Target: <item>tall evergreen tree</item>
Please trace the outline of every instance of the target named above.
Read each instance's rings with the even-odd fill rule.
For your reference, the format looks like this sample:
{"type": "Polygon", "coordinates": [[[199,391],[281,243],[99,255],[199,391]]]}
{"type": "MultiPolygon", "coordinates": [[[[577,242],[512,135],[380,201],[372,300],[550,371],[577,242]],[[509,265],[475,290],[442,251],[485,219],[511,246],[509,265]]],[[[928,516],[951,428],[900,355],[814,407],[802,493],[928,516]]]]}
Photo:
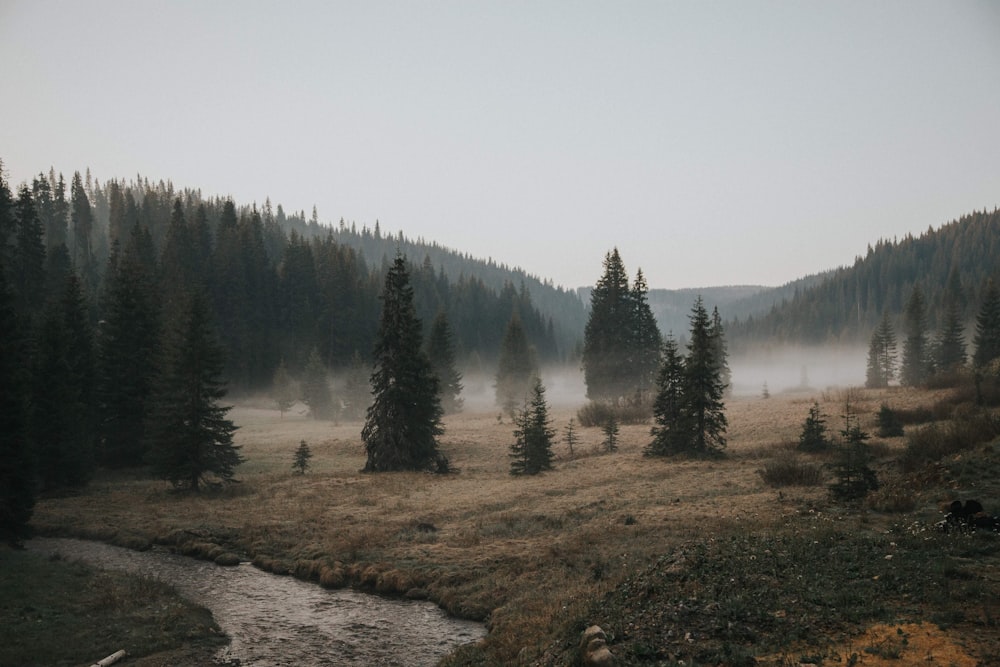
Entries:
{"type": "Polygon", "coordinates": [[[700,456],[719,454],[726,446],[725,435],[728,425],[724,410],[723,394],[725,389],[720,376],[720,368],[716,355],[716,347],[712,336],[710,320],[699,295],[692,309],[690,336],[684,366],[684,382],[681,406],[681,424],[684,440],[683,449],[688,453],[700,456]]]}
{"type": "Polygon", "coordinates": [[[930,373],[930,357],[927,342],[927,328],[926,305],[924,297],[919,285],[915,285],[904,309],[904,329],[905,339],[903,343],[903,351],[900,378],[903,385],[913,387],[923,385],[930,373]]]}
{"type": "Polygon", "coordinates": [[[318,350],[314,348],[311,353],[304,371],[301,387],[303,400],[310,409],[310,416],[315,419],[327,420],[335,418],[334,403],[330,388],[327,369],[320,356],[318,350]]]}
{"type": "Polygon", "coordinates": [[[26,186],[21,186],[15,207],[11,206],[11,212],[16,211],[16,230],[11,248],[13,252],[8,264],[11,268],[10,282],[15,296],[15,305],[21,318],[30,318],[39,313],[46,298],[45,262],[46,258],[42,227],[30,192],[26,186]]]}
{"type": "MultiPolygon", "coordinates": [[[[32,515],[35,502],[34,468],[29,446],[26,424],[27,369],[25,363],[23,332],[13,305],[4,271],[0,268],[0,341],[4,341],[0,348],[0,541],[18,546],[29,533],[28,523],[32,515]]],[[[0,191],[5,189],[0,168],[0,191]]]]}
{"type": "Polygon", "coordinates": [[[456,368],[452,331],[447,317],[444,311],[439,311],[433,322],[427,344],[427,352],[433,371],[438,378],[442,406],[446,414],[460,412],[464,401],[460,396],[463,388],[461,381],[463,376],[456,368]]]}
{"type": "Polygon", "coordinates": [[[885,388],[895,378],[897,342],[895,333],[887,312],[882,317],[880,323],[873,333],[870,342],[866,376],[866,388],[885,388]]]}
{"type": "Polygon", "coordinates": [[[98,284],[98,275],[94,250],[94,218],[90,201],[79,172],[75,172],[71,186],[71,201],[70,212],[72,227],[72,259],[82,280],[85,292],[91,296],[96,295],[98,284]]]}
{"type": "Polygon", "coordinates": [[[973,358],[974,365],[978,368],[984,368],[1000,355],[1000,291],[991,279],[987,285],[982,297],[981,304],[976,319],[976,328],[973,342],[976,349],[973,358]]]}
{"type": "Polygon", "coordinates": [[[30,393],[29,437],[35,448],[36,467],[44,491],[83,486],[89,481],[94,466],[94,419],[93,396],[94,366],[92,344],[83,297],[75,274],[69,274],[61,298],[49,300],[35,339],[35,350],[30,393]]]}
{"type": "Polygon", "coordinates": [[[645,455],[667,456],[677,453],[683,449],[685,440],[681,424],[681,414],[684,385],[684,361],[681,355],[676,340],[669,334],[663,345],[662,361],[657,380],[657,393],[653,407],[655,426],[650,430],[654,440],[645,449],[645,455]]]}
{"type": "Polygon", "coordinates": [[[448,471],[448,462],[438,450],[437,436],[443,433],[441,422],[443,411],[439,397],[438,380],[423,349],[421,323],[415,312],[409,274],[404,257],[398,254],[387,273],[381,297],[382,313],[374,350],[375,369],[370,379],[374,401],[368,409],[362,433],[367,456],[365,471],[424,470],[448,471]]]}
{"type": "Polygon", "coordinates": [[[724,387],[724,393],[729,393],[731,382],[731,371],[728,364],[728,353],[722,321],[717,306],[713,310],[710,328],[710,334],[719,377],[724,387]]]}
{"type": "Polygon", "coordinates": [[[154,278],[142,258],[143,234],[137,224],[133,225],[124,250],[119,252],[115,242],[106,272],[101,304],[101,321],[98,329],[97,348],[98,367],[96,393],[99,420],[100,460],[108,467],[132,467],[144,463],[147,443],[145,430],[158,360],[160,337],[160,316],[154,278]]]}
{"type": "Polygon", "coordinates": [[[591,293],[590,313],[585,329],[582,362],[588,399],[616,402],[621,398],[634,392],[637,387],[637,380],[632,373],[633,365],[629,362],[633,354],[633,331],[635,296],[629,287],[627,274],[618,250],[614,248],[604,258],[604,272],[591,293]]]}
{"type": "Polygon", "coordinates": [[[290,409],[297,399],[297,392],[283,360],[282,360],[275,372],[272,384],[272,389],[271,394],[279,410],[280,417],[283,418],[284,413],[290,409]]]}
{"type": "Polygon", "coordinates": [[[243,460],[232,438],[237,427],[225,416],[230,408],[217,404],[226,395],[226,386],[222,376],[224,366],[223,351],[213,331],[206,299],[199,293],[193,293],[179,318],[165,336],[162,356],[147,433],[150,442],[148,457],[153,473],[176,487],[196,492],[213,479],[226,483],[232,481],[236,468],[243,460]]]}
{"type": "Polygon", "coordinates": [[[552,468],[552,441],[555,434],[548,415],[548,407],[544,396],[545,390],[540,379],[535,377],[530,400],[526,399],[524,406],[515,419],[517,426],[514,432],[515,441],[511,447],[511,475],[527,474],[533,475],[552,468]]]}
{"type": "Polygon", "coordinates": [[[965,333],[960,314],[959,304],[952,299],[945,306],[942,324],[934,346],[934,365],[937,371],[944,372],[952,371],[965,365],[967,361],[965,333]]]}
{"type": "Polygon", "coordinates": [[[529,344],[519,316],[516,311],[508,322],[501,347],[497,373],[495,379],[496,403],[504,412],[513,417],[517,406],[523,403],[529,395],[535,379],[540,373],[534,351],[529,344]]]}
{"type": "Polygon", "coordinates": [[[648,302],[648,288],[641,269],[637,273],[632,288],[632,309],[631,356],[637,391],[641,402],[646,402],[646,398],[655,388],[660,362],[660,354],[663,341],[656,321],[648,302]]]}

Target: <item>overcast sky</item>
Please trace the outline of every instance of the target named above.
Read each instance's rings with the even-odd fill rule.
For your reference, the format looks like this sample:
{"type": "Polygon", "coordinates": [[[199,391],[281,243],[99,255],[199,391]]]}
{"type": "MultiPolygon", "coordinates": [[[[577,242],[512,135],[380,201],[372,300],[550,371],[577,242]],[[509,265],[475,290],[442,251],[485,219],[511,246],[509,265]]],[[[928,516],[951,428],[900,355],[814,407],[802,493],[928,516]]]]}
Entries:
{"type": "Polygon", "coordinates": [[[604,253],[617,245],[630,275],[641,267],[651,287],[673,288],[736,284],[775,285],[850,262],[872,242],[939,226],[967,212],[1000,206],[1000,2],[919,0],[674,2],[500,1],[213,2],[0,0],[0,155],[12,187],[51,167],[68,175],[88,167],[99,181],[141,175],[249,203],[269,197],[289,211],[318,209],[321,221],[375,225],[515,266],[569,288],[592,283],[601,275],[604,253]]]}

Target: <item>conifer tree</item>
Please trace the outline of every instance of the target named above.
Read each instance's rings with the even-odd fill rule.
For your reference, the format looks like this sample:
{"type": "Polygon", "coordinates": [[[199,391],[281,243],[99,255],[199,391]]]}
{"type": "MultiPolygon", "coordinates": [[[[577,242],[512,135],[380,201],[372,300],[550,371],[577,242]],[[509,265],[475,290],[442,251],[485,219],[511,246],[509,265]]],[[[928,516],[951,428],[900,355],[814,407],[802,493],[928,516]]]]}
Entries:
{"type": "Polygon", "coordinates": [[[144,463],[147,443],[145,431],[158,360],[160,337],[160,317],[154,277],[149,271],[142,257],[143,235],[137,224],[130,231],[124,250],[118,251],[119,244],[114,242],[105,275],[101,303],[101,318],[97,338],[97,360],[96,397],[98,419],[99,457],[103,465],[111,467],[137,466],[144,463]]]}
{"type": "Polygon", "coordinates": [[[722,321],[717,307],[714,307],[711,320],[710,333],[719,379],[724,388],[724,393],[730,392],[731,376],[731,371],[728,364],[728,353],[722,321]]]}
{"type": "Polygon", "coordinates": [[[524,407],[515,418],[516,428],[514,432],[515,441],[511,447],[511,475],[527,474],[533,475],[552,468],[552,439],[556,432],[551,428],[547,404],[544,396],[545,390],[540,379],[535,377],[530,400],[526,399],[524,407]]]}
{"type": "Polygon", "coordinates": [[[534,352],[529,344],[518,313],[514,313],[508,323],[501,346],[495,383],[496,395],[496,404],[507,414],[513,418],[517,406],[527,399],[532,388],[535,378],[540,374],[534,352]]]}
{"type": "Polygon", "coordinates": [[[611,414],[603,426],[602,431],[605,437],[603,443],[606,453],[613,453],[618,451],[618,441],[620,429],[618,422],[614,414],[611,414]]]}
{"type": "Polygon", "coordinates": [[[34,443],[36,467],[44,491],[83,486],[89,481],[94,465],[95,422],[93,400],[94,364],[92,343],[86,314],[87,310],[75,274],[69,274],[62,297],[50,300],[46,307],[36,338],[28,425],[30,442],[34,443]]]}
{"type": "Polygon", "coordinates": [[[904,310],[904,332],[906,337],[903,344],[903,350],[900,377],[902,385],[913,387],[923,385],[930,373],[930,358],[927,343],[927,328],[926,305],[923,294],[919,286],[915,284],[904,310]]]}
{"type": "Polygon", "coordinates": [[[818,402],[814,402],[813,406],[809,408],[809,413],[803,424],[802,431],[799,438],[798,450],[810,452],[817,452],[826,450],[830,444],[826,434],[826,422],[821,413],[818,402]]]}
{"type": "Polygon", "coordinates": [[[296,474],[304,475],[307,470],[310,466],[309,461],[312,457],[312,453],[306,441],[305,440],[301,440],[294,456],[294,461],[292,467],[296,474]]]}
{"type": "Polygon", "coordinates": [[[663,341],[656,321],[648,302],[648,288],[641,269],[637,273],[632,288],[632,327],[630,349],[635,383],[640,402],[645,403],[649,400],[647,396],[654,391],[660,363],[660,354],[663,341]]]}
{"type": "Polygon", "coordinates": [[[857,415],[853,413],[848,403],[844,414],[845,426],[841,433],[844,441],[839,450],[838,456],[833,466],[836,479],[830,488],[832,496],[840,500],[856,500],[864,497],[870,491],[878,489],[877,475],[870,465],[872,456],[866,442],[870,436],[861,429],[857,415]]]}
{"type": "Polygon", "coordinates": [[[460,396],[463,388],[461,382],[462,376],[455,367],[455,356],[451,328],[444,311],[439,311],[433,322],[427,344],[427,353],[433,370],[439,381],[440,397],[445,414],[460,412],[464,401],[460,396]]]}
{"type": "Polygon", "coordinates": [[[371,401],[372,395],[368,368],[362,359],[359,352],[355,351],[352,357],[351,363],[346,372],[344,383],[344,395],[342,415],[344,419],[353,420],[364,418],[371,401]]]}
{"type": "MultiPolygon", "coordinates": [[[[25,363],[23,332],[15,312],[4,271],[0,267],[0,341],[4,341],[0,348],[0,541],[18,546],[29,533],[28,523],[32,515],[35,502],[34,468],[30,453],[26,423],[27,369],[25,363]]],[[[5,187],[0,168],[0,208],[5,187]]]]}
{"type": "Polygon", "coordinates": [[[679,452],[683,447],[685,440],[681,423],[681,414],[684,385],[684,360],[680,354],[677,342],[671,333],[664,342],[662,360],[657,380],[657,394],[653,405],[655,426],[650,430],[654,440],[645,449],[646,455],[666,456],[679,452]]]}
{"type": "Polygon", "coordinates": [[[712,336],[709,318],[700,295],[694,304],[690,318],[691,326],[686,358],[684,364],[680,419],[682,450],[695,456],[718,455],[726,446],[725,434],[728,424],[724,411],[723,395],[725,388],[720,377],[720,367],[715,355],[716,346],[712,336]]]}
{"type": "Polygon", "coordinates": [[[16,213],[16,229],[11,247],[12,255],[4,264],[11,267],[10,285],[14,293],[15,307],[20,317],[27,322],[40,312],[45,300],[45,262],[46,258],[42,227],[30,192],[26,186],[21,186],[15,206],[9,206],[10,214],[16,213]]]}
{"type": "Polygon", "coordinates": [[[375,369],[370,379],[374,401],[368,409],[362,434],[367,456],[364,471],[369,472],[404,470],[432,470],[446,473],[449,467],[446,459],[439,453],[437,439],[443,432],[441,422],[442,412],[437,381],[422,345],[421,321],[416,316],[408,271],[404,257],[398,253],[387,274],[381,297],[382,313],[374,350],[375,369]]]}
{"type": "Polygon", "coordinates": [[[984,368],[1000,355],[1000,291],[991,279],[987,285],[983,295],[979,311],[976,318],[976,328],[973,343],[976,349],[973,358],[974,365],[978,368],[984,368]]]}
{"type": "Polygon", "coordinates": [[[938,372],[948,372],[964,366],[967,362],[965,334],[959,311],[959,305],[953,300],[949,300],[944,309],[943,321],[934,346],[934,366],[938,372]]]}
{"type": "Polygon", "coordinates": [[[320,357],[318,350],[314,348],[310,354],[307,364],[304,370],[301,386],[302,399],[310,409],[310,416],[314,419],[326,420],[334,418],[335,412],[333,399],[330,388],[327,370],[325,365],[320,357]]]}
{"type": "Polygon", "coordinates": [[[582,361],[588,397],[592,400],[609,401],[615,403],[622,397],[631,394],[637,387],[636,379],[632,374],[633,365],[629,363],[632,354],[635,295],[630,291],[627,275],[618,251],[616,247],[604,258],[604,272],[591,293],[590,314],[585,328],[582,361]]]}
{"type": "Polygon", "coordinates": [[[283,418],[284,413],[288,411],[296,401],[297,396],[293,382],[282,359],[278,367],[275,371],[272,386],[272,396],[279,410],[279,416],[283,418]]]}
{"type": "Polygon", "coordinates": [[[224,483],[232,482],[236,467],[244,460],[232,438],[237,427],[225,416],[230,409],[217,403],[227,394],[222,375],[224,364],[223,351],[212,329],[206,298],[195,292],[165,339],[147,433],[149,440],[148,460],[155,475],[172,483],[175,487],[195,492],[215,480],[224,483]]]}
{"type": "Polygon", "coordinates": [[[866,375],[866,388],[883,388],[888,386],[895,376],[897,343],[895,333],[887,312],[871,336],[866,375]]]}
{"type": "Polygon", "coordinates": [[[573,418],[571,417],[564,429],[564,439],[568,447],[570,458],[574,458],[575,454],[574,450],[576,445],[579,441],[579,437],[577,434],[573,418]]]}

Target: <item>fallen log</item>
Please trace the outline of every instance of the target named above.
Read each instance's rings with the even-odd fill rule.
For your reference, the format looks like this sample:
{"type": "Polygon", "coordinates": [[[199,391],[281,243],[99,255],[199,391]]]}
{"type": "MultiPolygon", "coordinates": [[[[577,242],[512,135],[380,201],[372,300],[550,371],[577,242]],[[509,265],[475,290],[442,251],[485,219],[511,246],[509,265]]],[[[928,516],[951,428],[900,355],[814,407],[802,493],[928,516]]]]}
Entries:
{"type": "Polygon", "coordinates": [[[123,649],[122,649],[100,660],[92,665],[91,667],[108,667],[118,662],[127,656],[127,652],[123,649]]]}

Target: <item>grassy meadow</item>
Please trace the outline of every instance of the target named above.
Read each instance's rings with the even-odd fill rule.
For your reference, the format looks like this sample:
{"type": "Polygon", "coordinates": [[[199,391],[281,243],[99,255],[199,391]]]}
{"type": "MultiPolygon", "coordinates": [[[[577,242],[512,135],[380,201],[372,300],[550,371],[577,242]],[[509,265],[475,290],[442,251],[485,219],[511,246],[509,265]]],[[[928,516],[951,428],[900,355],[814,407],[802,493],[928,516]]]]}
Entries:
{"type": "Polygon", "coordinates": [[[620,664],[726,664],[985,665],[1000,649],[996,624],[1000,613],[1000,538],[994,534],[943,534],[932,528],[953,498],[977,497],[993,513],[1000,497],[1000,449],[996,442],[903,470],[899,463],[908,438],[876,438],[875,415],[883,401],[906,414],[933,414],[948,392],[872,391],[853,389],[728,399],[728,452],[720,460],[665,460],[643,457],[650,425],[621,425],[618,452],[602,452],[602,429],[576,427],[580,440],[571,456],[562,431],[579,406],[550,406],[557,437],[555,470],[533,477],[511,477],[508,456],[514,426],[491,410],[446,416],[442,448],[459,472],[445,476],[416,473],[365,474],[360,422],[336,423],[310,420],[299,407],[282,417],[266,399],[241,401],[231,412],[245,459],[232,488],[193,496],[173,493],[165,483],[123,473],[103,474],[78,496],[39,501],[32,524],[43,534],[87,537],[135,547],[158,542],[205,559],[247,558],[266,570],[295,575],[328,587],[353,586],[386,594],[432,599],[454,614],[488,622],[488,638],[447,658],[449,664],[574,664],[579,632],[592,623],[603,626],[620,664]],[[830,454],[799,454],[794,447],[813,400],[818,401],[832,435],[837,433],[848,400],[870,434],[882,488],[854,507],[832,502],[828,493],[830,454]],[[304,439],[314,454],[306,475],[292,474],[294,451],[304,439]],[[783,466],[810,474],[763,478],[783,466]]]}

